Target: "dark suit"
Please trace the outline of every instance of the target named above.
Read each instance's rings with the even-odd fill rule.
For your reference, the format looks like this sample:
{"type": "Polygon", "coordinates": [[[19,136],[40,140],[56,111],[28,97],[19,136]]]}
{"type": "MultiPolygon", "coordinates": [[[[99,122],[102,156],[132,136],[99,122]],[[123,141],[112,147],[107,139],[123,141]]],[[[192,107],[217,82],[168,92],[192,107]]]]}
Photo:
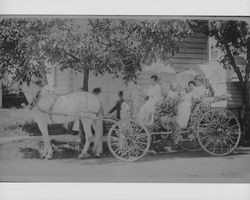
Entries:
{"type": "Polygon", "coordinates": [[[120,100],[118,100],[116,104],[109,112],[109,114],[115,112],[113,111],[117,111],[116,114],[116,118],[119,119],[120,119],[121,104],[125,101],[122,99],[120,100]]]}

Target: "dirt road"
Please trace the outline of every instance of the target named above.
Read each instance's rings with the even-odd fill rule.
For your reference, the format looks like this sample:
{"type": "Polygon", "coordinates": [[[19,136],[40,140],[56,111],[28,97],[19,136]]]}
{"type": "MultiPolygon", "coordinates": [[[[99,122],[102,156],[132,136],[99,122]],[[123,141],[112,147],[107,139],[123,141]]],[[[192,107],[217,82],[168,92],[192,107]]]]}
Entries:
{"type": "Polygon", "coordinates": [[[83,160],[77,159],[77,151],[73,149],[76,146],[74,142],[56,140],[52,142],[57,146],[54,160],[43,160],[38,158],[40,148],[42,147],[41,138],[36,138],[29,140],[25,139],[22,141],[7,142],[0,145],[0,181],[76,181],[93,182],[91,181],[108,182],[250,182],[250,149],[240,149],[232,155],[224,157],[213,157],[202,152],[192,153],[180,152],[155,155],[148,155],[136,162],[125,162],[119,161],[108,154],[100,159],[91,158],[83,160]]]}

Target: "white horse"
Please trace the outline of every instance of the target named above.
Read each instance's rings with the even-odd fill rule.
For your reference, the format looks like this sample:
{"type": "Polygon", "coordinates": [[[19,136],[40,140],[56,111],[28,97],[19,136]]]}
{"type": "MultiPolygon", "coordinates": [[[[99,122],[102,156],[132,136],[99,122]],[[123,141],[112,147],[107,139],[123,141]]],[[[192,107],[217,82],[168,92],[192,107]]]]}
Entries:
{"type": "MultiPolygon", "coordinates": [[[[34,120],[38,125],[43,137],[44,143],[44,151],[42,157],[44,158],[51,159],[53,153],[52,148],[50,142],[48,130],[48,124],[58,124],[67,122],[71,122],[77,119],[81,118],[81,119],[86,137],[86,141],[84,146],[79,157],[83,158],[86,154],[93,136],[92,135],[91,128],[92,122],[96,119],[99,112],[101,108],[101,103],[98,98],[94,94],[86,92],[81,91],[64,94],[47,93],[42,90],[38,85],[31,81],[29,85],[25,82],[19,85],[31,107],[32,116],[34,120]]],[[[95,130],[96,134],[102,134],[102,130],[95,130]]]]}

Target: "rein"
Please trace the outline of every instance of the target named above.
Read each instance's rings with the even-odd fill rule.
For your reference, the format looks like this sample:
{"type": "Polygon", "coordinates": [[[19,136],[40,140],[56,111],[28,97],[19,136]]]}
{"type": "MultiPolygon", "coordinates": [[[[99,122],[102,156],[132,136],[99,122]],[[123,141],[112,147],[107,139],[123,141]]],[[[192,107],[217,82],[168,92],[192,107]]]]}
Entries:
{"type": "Polygon", "coordinates": [[[38,102],[41,97],[41,89],[39,89],[37,93],[33,99],[32,100],[30,104],[28,105],[30,106],[29,109],[32,110],[36,105],[37,107],[38,102]]]}

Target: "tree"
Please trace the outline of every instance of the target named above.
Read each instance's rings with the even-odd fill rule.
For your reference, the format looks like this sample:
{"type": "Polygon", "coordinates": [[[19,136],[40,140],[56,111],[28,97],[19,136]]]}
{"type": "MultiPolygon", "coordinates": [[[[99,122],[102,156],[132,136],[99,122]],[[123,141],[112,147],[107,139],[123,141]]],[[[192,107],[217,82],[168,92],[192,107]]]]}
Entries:
{"type": "Polygon", "coordinates": [[[2,19],[0,22],[0,62],[1,78],[5,78],[6,76],[11,75],[15,79],[21,79],[25,80],[30,81],[32,75],[41,76],[42,72],[46,72],[46,68],[44,64],[44,60],[46,60],[45,54],[43,50],[43,43],[50,36],[49,32],[54,25],[54,21],[50,20],[24,19],[2,19]]]}
{"type": "Polygon", "coordinates": [[[197,23],[185,20],[150,20],[128,19],[53,19],[24,19],[4,19],[0,21],[0,32],[1,75],[14,74],[18,77],[28,81],[33,74],[40,76],[42,72],[46,71],[45,60],[53,64],[59,64],[62,69],[71,68],[84,74],[84,90],[88,90],[88,79],[90,71],[97,75],[101,75],[107,72],[112,74],[116,77],[122,78],[125,82],[136,81],[143,64],[147,65],[151,64],[157,60],[168,62],[173,54],[182,46],[182,42],[186,40],[193,33],[192,29],[197,23]]]}
{"type": "Polygon", "coordinates": [[[226,67],[232,67],[237,75],[242,88],[244,88],[244,78],[242,74],[242,73],[237,65],[235,60],[235,56],[244,55],[246,55],[247,49],[247,37],[248,39],[250,33],[249,30],[249,25],[244,21],[227,21],[223,20],[225,21],[211,21],[208,27],[207,28],[206,33],[210,36],[215,38],[217,42],[216,45],[222,52],[223,54],[221,58],[220,57],[220,62],[226,67]]]}
{"type": "MultiPolygon", "coordinates": [[[[250,108],[249,101],[249,94],[250,96],[249,87],[249,71],[250,73],[249,58],[250,35],[249,24],[245,21],[230,21],[232,20],[227,21],[211,21],[209,25],[205,27],[205,33],[212,37],[216,38],[216,46],[220,49],[223,54],[220,59],[220,61],[223,65],[225,67],[233,68],[239,80],[241,87],[244,91],[245,95],[245,113],[247,114],[250,108]],[[245,78],[243,75],[244,73],[240,69],[235,60],[235,56],[244,55],[245,57],[248,53],[247,61],[248,65],[247,63],[245,70],[245,78]]],[[[245,121],[247,129],[247,132],[250,132],[250,117],[245,114],[245,121]]]]}
{"type": "Polygon", "coordinates": [[[116,77],[122,78],[125,82],[136,81],[142,64],[150,64],[158,59],[167,62],[171,57],[181,46],[182,42],[188,38],[193,33],[192,28],[196,24],[190,21],[178,20],[144,20],[122,19],[84,19],[82,20],[69,20],[62,26],[58,27],[48,44],[47,52],[51,62],[57,62],[64,68],[72,68],[84,74],[84,90],[88,90],[88,78],[90,70],[97,75],[107,72],[112,74],[116,77]]]}

